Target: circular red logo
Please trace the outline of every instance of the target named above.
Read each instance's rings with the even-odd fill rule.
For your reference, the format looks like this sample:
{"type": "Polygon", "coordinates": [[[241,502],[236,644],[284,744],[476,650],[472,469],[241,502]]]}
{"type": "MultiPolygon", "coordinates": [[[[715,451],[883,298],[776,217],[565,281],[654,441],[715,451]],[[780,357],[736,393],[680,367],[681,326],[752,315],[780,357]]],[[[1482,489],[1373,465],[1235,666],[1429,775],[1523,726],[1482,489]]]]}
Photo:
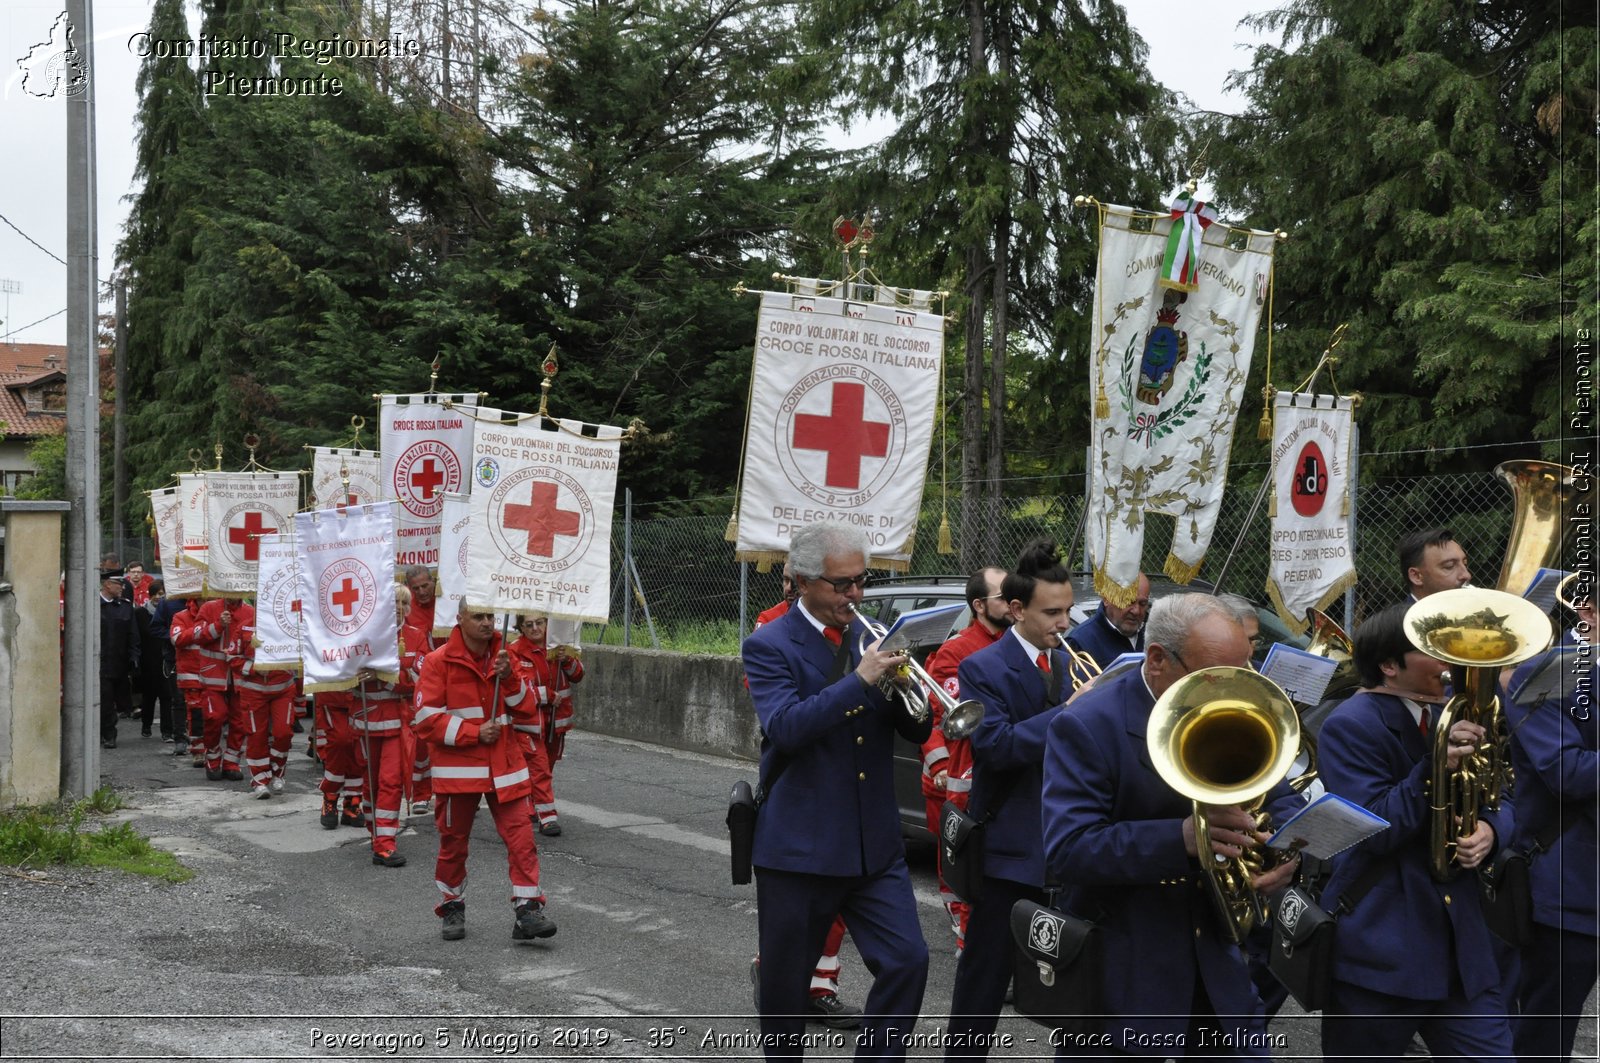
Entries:
{"type": "Polygon", "coordinates": [[[817,369],[799,379],[780,402],[776,420],[775,447],[780,466],[789,482],[814,502],[837,507],[858,507],[867,503],[892,480],[904,457],[907,434],[905,408],[887,381],[861,366],[846,364],[817,369]]]}
{"type": "Polygon", "coordinates": [[[332,564],[323,573],[318,584],[318,608],[325,626],[336,635],[343,636],[349,635],[360,629],[372,615],[377,603],[377,583],[368,567],[357,558],[344,558],[332,564]]]}
{"type": "Polygon", "coordinates": [[[502,478],[490,494],[487,509],[487,532],[497,551],[512,564],[529,571],[546,574],[562,572],[583,559],[594,534],[594,507],[582,484],[562,470],[543,466],[528,466],[502,478]]]}
{"type": "Polygon", "coordinates": [[[1291,491],[1291,502],[1295,512],[1304,517],[1314,516],[1320,512],[1326,500],[1328,484],[1328,466],[1322,452],[1314,441],[1305,443],[1295,460],[1293,481],[1291,491]]]}
{"type": "Polygon", "coordinates": [[[419,518],[433,518],[442,511],[444,493],[458,490],[461,485],[461,467],[456,455],[448,446],[436,440],[421,440],[408,447],[398,458],[394,467],[392,484],[395,496],[410,513],[419,518]]]}

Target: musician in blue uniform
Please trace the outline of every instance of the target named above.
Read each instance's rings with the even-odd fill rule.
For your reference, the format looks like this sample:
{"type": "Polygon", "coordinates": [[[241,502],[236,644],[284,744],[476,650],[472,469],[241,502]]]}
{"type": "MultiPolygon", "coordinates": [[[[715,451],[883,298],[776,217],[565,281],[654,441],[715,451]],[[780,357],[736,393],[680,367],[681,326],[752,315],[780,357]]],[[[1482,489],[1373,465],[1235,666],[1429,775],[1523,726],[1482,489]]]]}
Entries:
{"type": "MultiPolygon", "coordinates": [[[[1482,913],[1477,876],[1467,873],[1449,882],[1437,882],[1430,873],[1430,780],[1433,764],[1433,723],[1444,700],[1443,664],[1417,649],[1406,634],[1404,603],[1389,607],[1363,623],[1353,635],[1353,655],[1364,689],[1329,714],[1318,743],[1319,776],[1328,791],[1369,809],[1391,825],[1333,859],[1333,872],[1321,897],[1324,908],[1334,910],[1347,890],[1355,894],[1353,909],[1341,915],[1334,941],[1334,989],[1322,1023],[1322,1047],[1326,1060],[1399,1059],[1418,1033],[1436,1058],[1487,1060],[1511,1055],[1512,1046],[1492,937],[1482,913]]],[[[1483,865],[1510,824],[1508,801],[1496,812],[1483,812],[1471,834],[1457,839],[1456,858],[1464,873],[1483,865]]],[[[1484,727],[1464,719],[1450,726],[1447,760],[1452,771],[1484,738],[1484,727]]]]}
{"type": "MultiPolygon", "coordinates": [[[[1600,848],[1596,844],[1600,815],[1600,707],[1595,704],[1595,665],[1600,639],[1595,608],[1587,596],[1577,604],[1577,623],[1554,653],[1564,681],[1555,696],[1542,700],[1524,696],[1507,702],[1516,787],[1514,845],[1525,851],[1539,843],[1544,851],[1531,854],[1529,872],[1532,896],[1533,937],[1521,952],[1520,1013],[1513,1021],[1513,1040],[1518,1060],[1570,1058],[1583,1005],[1596,983],[1600,940],[1596,899],[1600,891],[1600,848]]],[[[1546,659],[1543,655],[1517,668],[1508,687],[1515,694],[1546,659]]]]}
{"type": "Polygon", "coordinates": [[[986,822],[984,876],[981,893],[971,901],[966,943],[957,963],[948,1029],[952,1036],[945,1059],[987,1058],[987,1043],[996,1026],[1011,973],[1013,944],[1009,928],[1010,910],[1020,898],[1043,903],[1044,869],[1040,806],[1045,736],[1052,717],[1073,688],[1069,657],[1059,650],[1059,635],[1067,630],[1073,595],[1069,574],[1052,542],[1038,540],[1025,548],[1013,571],[1004,577],[1000,592],[1012,619],[1009,633],[963,660],[957,673],[962,696],[978,700],[984,707],[984,718],[973,736],[974,778],[969,813],[986,822]]]}
{"type": "Polygon", "coordinates": [[[896,698],[886,697],[877,684],[905,664],[905,654],[861,645],[864,626],[853,614],[867,579],[868,546],[863,532],[844,524],[821,522],[802,527],[792,539],[789,561],[799,593],[794,608],[746,638],[742,652],[750,692],[762,731],[761,779],[765,794],[758,811],[752,860],[757,884],[760,973],[761,1029],[768,1058],[799,1057],[812,969],[836,913],[841,915],[874,980],[865,1002],[857,1058],[905,1058],[907,1036],[915,1026],[926,982],[928,954],[907,869],[893,784],[893,739],[896,732],[918,745],[930,734],[930,719],[913,720],[896,698]]]}
{"type": "Polygon", "coordinates": [[[1103,669],[1124,653],[1141,651],[1145,644],[1144,625],[1151,607],[1149,579],[1141,573],[1138,580],[1136,597],[1127,605],[1119,607],[1102,600],[1097,610],[1082,623],[1071,629],[1068,640],[1075,649],[1090,654],[1103,669]]]}
{"type": "MultiPolygon", "coordinates": [[[[1252,647],[1232,610],[1213,596],[1194,592],[1162,598],[1150,609],[1144,666],[1094,685],[1053,718],[1048,730],[1043,779],[1043,835],[1047,871],[1066,887],[1062,908],[1099,925],[1105,949],[1103,1034],[1110,1043],[1086,1046],[1070,1040],[1057,1049],[1057,1058],[1126,1054],[1161,1057],[1265,1058],[1271,1055],[1263,1010],[1240,949],[1227,937],[1220,911],[1205,891],[1197,854],[1235,856],[1265,840],[1239,805],[1209,809],[1208,837],[1197,838],[1192,802],[1171,789],[1153,769],[1145,736],[1156,699],[1190,671],[1216,666],[1247,667],[1252,647]]],[[[1267,795],[1266,808],[1278,822],[1303,805],[1288,785],[1280,782],[1267,795]]],[[[1257,878],[1254,885],[1269,896],[1288,884],[1297,863],[1287,862],[1257,878]]]]}

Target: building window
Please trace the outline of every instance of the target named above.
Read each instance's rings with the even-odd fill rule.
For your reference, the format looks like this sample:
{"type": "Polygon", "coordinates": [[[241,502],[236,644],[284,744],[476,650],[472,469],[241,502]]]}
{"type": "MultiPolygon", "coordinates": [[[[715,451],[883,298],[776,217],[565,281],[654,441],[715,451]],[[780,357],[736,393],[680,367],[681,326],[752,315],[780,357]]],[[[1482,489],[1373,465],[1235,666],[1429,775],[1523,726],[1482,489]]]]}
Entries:
{"type": "Polygon", "coordinates": [[[41,390],[42,394],[42,409],[48,412],[66,412],[66,390],[64,381],[58,381],[44,386],[41,390]]]}

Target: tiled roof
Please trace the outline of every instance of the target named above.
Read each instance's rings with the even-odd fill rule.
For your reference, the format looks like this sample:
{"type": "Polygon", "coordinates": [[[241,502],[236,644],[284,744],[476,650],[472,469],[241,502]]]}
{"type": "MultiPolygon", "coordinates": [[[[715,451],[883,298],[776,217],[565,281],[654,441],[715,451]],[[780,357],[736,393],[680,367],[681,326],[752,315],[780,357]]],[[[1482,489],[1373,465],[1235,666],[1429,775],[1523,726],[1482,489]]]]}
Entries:
{"type": "Polygon", "coordinates": [[[28,438],[62,433],[65,428],[65,413],[28,412],[23,394],[27,386],[65,372],[67,348],[58,345],[11,343],[0,342],[0,421],[4,422],[3,432],[8,436],[28,438]]]}

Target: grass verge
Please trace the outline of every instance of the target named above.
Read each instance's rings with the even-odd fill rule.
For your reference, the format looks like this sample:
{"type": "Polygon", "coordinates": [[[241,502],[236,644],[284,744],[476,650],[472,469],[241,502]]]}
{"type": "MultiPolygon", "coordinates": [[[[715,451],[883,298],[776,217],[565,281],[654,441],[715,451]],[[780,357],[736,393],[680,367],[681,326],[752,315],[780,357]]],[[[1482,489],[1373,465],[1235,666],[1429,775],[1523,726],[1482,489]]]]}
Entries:
{"type": "Polygon", "coordinates": [[[30,806],[0,812],[0,865],[36,869],[51,865],[108,867],[179,883],[192,877],[193,873],[168,852],[155,848],[127,822],[96,826],[90,819],[122,808],[119,797],[104,787],[87,799],[48,806],[30,806]]]}

